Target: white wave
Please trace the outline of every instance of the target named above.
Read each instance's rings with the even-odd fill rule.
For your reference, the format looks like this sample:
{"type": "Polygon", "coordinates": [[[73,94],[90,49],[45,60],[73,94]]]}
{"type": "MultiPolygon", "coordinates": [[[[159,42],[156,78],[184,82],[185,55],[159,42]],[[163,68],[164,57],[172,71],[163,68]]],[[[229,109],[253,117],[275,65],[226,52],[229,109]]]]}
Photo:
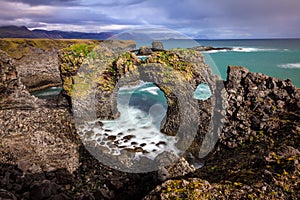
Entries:
{"type": "Polygon", "coordinates": [[[243,47],[233,47],[233,50],[231,51],[242,52],[255,52],[270,51],[276,51],[279,49],[264,48],[259,48],[243,47]]]}
{"type": "Polygon", "coordinates": [[[221,50],[211,50],[203,53],[214,53],[225,52],[232,51],[227,49],[223,49],[221,50]]]}
{"type": "Polygon", "coordinates": [[[61,87],[50,87],[51,90],[62,89],[61,87]]]}
{"type": "Polygon", "coordinates": [[[272,51],[276,51],[279,49],[265,48],[259,48],[243,47],[232,47],[232,49],[225,49],[215,50],[207,51],[207,53],[211,53],[228,52],[243,52],[247,53],[252,52],[265,52],[272,51]]]}
{"type": "Polygon", "coordinates": [[[286,64],[282,64],[278,65],[278,67],[288,69],[300,69],[300,63],[288,63],[286,64]]]}
{"type": "Polygon", "coordinates": [[[149,87],[141,89],[138,91],[146,91],[154,95],[158,95],[159,88],[157,87],[149,87]]]}
{"type": "MultiPolygon", "coordinates": [[[[120,117],[114,120],[99,120],[104,124],[101,128],[95,121],[86,123],[85,127],[79,127],[79,131],[83,133],[83,136],[87,135],[88,138],[82,138],[87,141],[92,140],[99,145],[106,147],[111,155],[120,155],[123,149],[131,149],[140,148],[147,153],[137,152],[135,154],[135,159],[139,159],[141,157],[146,157],[153,160],[158,155],[165,151],[168,152],[180,153],[176,146],[177,141],[177,137],[173,136],[169,136],[160,132],[160,128],[161,122],[166,115],[167,109],[161,104],[155,104],[150,107],[148,113],[135,107],[129,105],[129,99],[125,96],[124,104],[120,103],[121,98],[118,99],[117,103],[117,107],[120,113],[120,117]],[[89,132],[93,132],[93,135],[85,134],[89,132]],[[114,145],[110,144],[114,142],[114,145]]],[[[158,87],[151,86],[144,88],[145,83],[136,88],[136,87],[130,89],[137,91],[145,91],[157,95],[158,87]],[[143,88],[139,87],[143,85],[143,88]]],[[[124,88],[120,88],[119,92],[124,90],[124,88]]],[[[125,92],[130,92],[127,88],[125,92]]]]}
{"type": "Polygon", "coordinates": [[[119,88],[119,91],[130,91],[134,92],[135,90],[133,89],[137,89],[144,86],[144,85],[149,84],[149,82],[145,82],[141,80],[139,80],[137,84],[133,85],[126,85],[119,88]]]}
{"type": "MultiPolygon", "coordinates": [[[[153,160],[156,156],[165,151],[168,152],[180,153],[180,152],[175,145],[177,141],[177,137],[166,135],[160,132],[155,121],[160,122],[165,115],[153,116],[142,111],[138,109],[128,106],[118,106],[119,110],[121,114],[120,118],[113,120],[100,120],[103,124],[102,128],[99,126],[95,126],[96,122],[90,122],[80,129],[83,133],[90,131],[91,127],[95,127],[92,130],[95,134],[91,137],[85,139],[97,141],[98,144],[105,143],[103,146],[107,147],[112,155],[119,155],[122,149],[127,148],[133,149],[143,144],[142,147],[144,151],[149,152],[145,154],[140,152],[136,152],[135,159],[139,159],[139,157],[144,156],[148,158],[153,160]],[[109,136],[114,136],[116,141],[118,141],[118,145],[110,146],[107,144],[109,136]],[[131,138],[124,140],[124,136],[131,136],[131,138]],[[160,142],[163,145],[159,145],[160,142]]],[[[162,109],[162,106],[155,105],[151,110],[157,115],[157,109],[162,109]]]]}

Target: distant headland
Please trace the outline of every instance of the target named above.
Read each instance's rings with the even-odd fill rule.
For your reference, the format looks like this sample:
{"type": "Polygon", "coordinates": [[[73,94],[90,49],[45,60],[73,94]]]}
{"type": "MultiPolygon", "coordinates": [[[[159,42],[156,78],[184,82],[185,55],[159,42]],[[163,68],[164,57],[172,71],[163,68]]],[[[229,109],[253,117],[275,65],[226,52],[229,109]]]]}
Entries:
{"type": "Polygon", "coordinates": [[[61,39],[98,39],[100,40],[109,38],[114,35],[117,33],[111,32],[88,33],[84,32],[71,32],[54,30],[52,31],[44,30],[40,29],[30,30],[25,26],[1,26],[0,29],[0,38],[40,38],[61,39]]]}

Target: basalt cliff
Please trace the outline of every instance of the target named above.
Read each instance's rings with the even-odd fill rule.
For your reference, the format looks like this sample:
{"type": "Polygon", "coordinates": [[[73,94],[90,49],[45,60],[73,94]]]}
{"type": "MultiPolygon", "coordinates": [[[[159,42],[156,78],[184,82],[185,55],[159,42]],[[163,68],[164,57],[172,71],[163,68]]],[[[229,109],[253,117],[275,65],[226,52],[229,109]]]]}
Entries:
{"type": "MultiPolygon", "coordinates": [[[[214,76],[207,65],[203,61],[203,56],[197,51],[184,49],[166,50],[146,47],[137,54],[133,51],[136,47],[132,41],[107,41],[103,42],[87,41],[72,41],[57,45],[57,41],[47,40],[52,48],[36,48],[36,40],[17,40],[4,46],[1,40],[0,63],[0,147],[1,151],[0,176],[0,197],[8,199],[299,199],[300,189],[299,163],[300,153],[300,91],[288,80],[283,80],[257,73],[250,72],[244,67],[228,66],[227,80],[223,81],[214,76]],[[85,143],[75,127],[87,120],[100,119],[116,119],[120,114],[116,108],[116,92],[124,85],[134,86],[141,80],[155,83],[166,96],[168,106],[167,114],[162,123],[161,132],[170,136],[176,135],[180,138],[177,147],[186,150],[179,158],[169,159],[168,164],[152,172],[142,173],[130,173],[117,170],[104,164],[86,149],[87,144],[93,147],[94,143],[85,143]],[[29,91],[53,85],[61,85],[63,90],[56,102],[40,99],[30,95],[29,91]],[[193,100],[193,92],[200,83],[208,84],[212,92],[212,97],[206,100],[193,100]],[[216,143],[204,143],[213,139],[217,137],[216,143]],[[17,43],[18,49],[23,46],[25,50],[13,50],[17,43]],[[191,139],[186,131],[195,133],[191,139]],[[60,103],[64,98],[68,101],[60,103]]],[[[135,151],[126,148],[127,153],[111,160],[117,165],[129,167],[124,160],[130,160],[135,151]]],[[[167,154],[157,159],[157,166],[166,158],[172,158],[172,154],[167,154]]],[[[99,148],[105,155],[106,149],[99,148]]]]}

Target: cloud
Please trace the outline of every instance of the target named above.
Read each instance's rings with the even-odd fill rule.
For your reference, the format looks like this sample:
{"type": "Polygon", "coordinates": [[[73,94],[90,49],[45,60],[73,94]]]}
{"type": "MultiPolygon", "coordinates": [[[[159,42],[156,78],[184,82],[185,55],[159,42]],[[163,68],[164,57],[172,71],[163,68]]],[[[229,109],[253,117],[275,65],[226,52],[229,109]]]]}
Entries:
{"type": "Polygon", "coordinates": [[[34,28],[54,29],[96,32],[100,30],[108,30],[109,28],[120,31],[126,29],[130,29],[138,27],[163,27],[173,29],[184,33],[193,37],[216,38],[235,38],[280,37],[300,37],[300,16],[299,12],[300,4],[300,0],[274,0],[270,1],[264,0],[239,1],[233,0],[187,0],[183,1],[167,0],[104,0],[100,1],[92,0],[52,0],[48,1],[44,0],[0,0],[0,5],[2,9],[0,16],[0,25],[8,24],[25,25],[34,28]]]}
{"type": "Polygon", "coordinates": [[[22,3],[33,6],[38,5],[62,5],[67,4],[74,3],[77,1],[75,0],[4,0],[8,2],[13,2],[22,3]]]}

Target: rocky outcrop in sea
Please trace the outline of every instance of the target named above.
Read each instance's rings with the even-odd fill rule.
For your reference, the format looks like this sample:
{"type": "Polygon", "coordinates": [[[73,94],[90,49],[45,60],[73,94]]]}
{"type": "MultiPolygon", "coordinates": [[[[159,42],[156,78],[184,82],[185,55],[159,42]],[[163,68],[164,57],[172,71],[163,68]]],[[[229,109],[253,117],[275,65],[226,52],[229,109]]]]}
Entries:
{"type": "MultiPolygon", "coordinates": [[[[300,91],[288,80],[283,80],[257,73],[249,72],[246,68],[230,66],[228,69],[227,80],[223,82],[212,75],[199,52],[188,50],[167,51],[161,50],[153,52],[144,60],[127,50],[136,49],[131,43],[120,43],[113,41],[110,46],[98,46],[92,54],[76,51],[79,45],[60,50],[60,72],[64,89],[62,94],[68,98],[70,104],[58,104],[31,96],[20,78],[18,63],[4,52],[0,51],[0,98],[0,147],[1,151],[0,176],[0,197],[14,199],[173,199],[208,199],[299,199],[300,120],[300,91]],[[80,100],[94,100],[87,91],[95,89],[88,84],[75,85],[78,81],[87,80],[94,82],[96,87],[95,116],[107,119],[118,117],[118,111],[113,109],[117,102],[107,98],[114,96],[114,92],[123,85],[136,85],[135,79],[142,77],[150,81],[152,71],[150,67],[155,67],[156,79],[152,80],[165,94],[168,104],[167,116],[160,130],[167,135],[175,134],[180,124],[179,100],[175,95],[186,94],[187,87],[193,92],[197,85],[204,82],[210,86],[214,97],[204,101],[196,101],[197,108],[201,108],[201,113],[196,109],[185,109],[190,113],[195,112],[200,122],[196,136],[186,154],[153,172],[141,173],[126,173],[105,165],[94,157],[85,147],[76,129],[81,122],[76,120],[78,115],[90,110],[90,105],[80,100]],[[213,148],[208,147],[210,153],[201,159],[197,157],[206,132],[214,130],[220,138],[213,148]],[[220,129],[214,116],[219,116],[224,126],[220,129]],[[79,79],[89,72],[92,79],[79,79]],[[106,68],[97,69],[97,63],[103,64],[106,68]],[[129,76],[129,82],[121,78],[126,74],[129,76]],[[175,89],[171,82],[181,83],[175,89]],[[179,87],[187,79],[187,86],[179,87]],[[175,71],[169,71],[165,68],[175,68],[175,71]],[[159,79],[165,80],[159,83],[159,79]],[[73,91],[77,91],[75,97],[73,91]]],[[[190,123],[195,115],[185,118],[190,123]]],[[[81,50],[88,46],[82,45],[81,50]]]]}

